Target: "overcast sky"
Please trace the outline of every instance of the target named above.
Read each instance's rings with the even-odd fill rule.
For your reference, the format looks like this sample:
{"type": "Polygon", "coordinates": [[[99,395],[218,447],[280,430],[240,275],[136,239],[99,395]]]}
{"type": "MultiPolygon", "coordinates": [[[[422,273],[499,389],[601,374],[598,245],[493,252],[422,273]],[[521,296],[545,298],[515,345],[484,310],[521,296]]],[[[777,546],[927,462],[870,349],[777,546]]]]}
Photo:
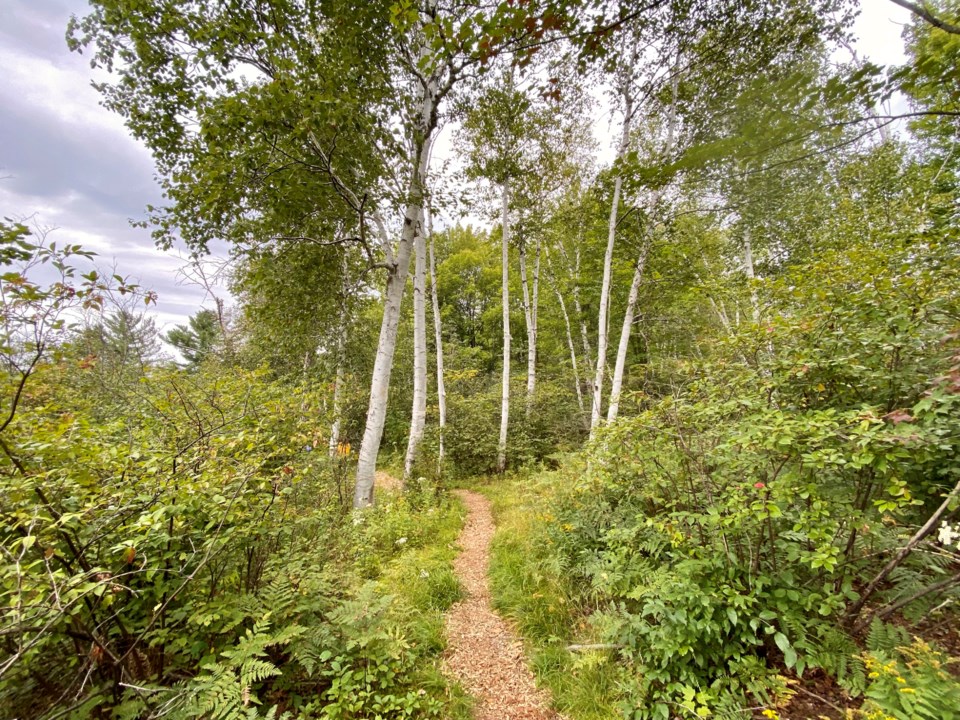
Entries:
{"type": "MultiPolygon", "coordinates": [[[[115,265],[122,274],[133,276],[157,292],[159,299],[155,312],[158,326],[165,330],[212,302],[201,287],[181,282],[177,271],[185,264],[180,255],[155,249],[148,230],[132,228],[128,220],[143,218],[145,205],[161,201],[150,154],[129,136],[119,117],[98,106],[99,96],[90,86],[91,74],[87,58],[68,51],[63,37],[71,13],[84,14],[87,0],[0,0],[0,65],[5,70],[0,95],[0,216],[19,218],[31,215],[39,225],[58,228],[53,237],[60,243],[78,243],[99,254],[101,265],[115,265]]],[[[903,58],[900,32],[909,14],[887,0],[862,0],[862,13],[856,25],[858,53],[882,64],[900,62],[903,58]]]]}

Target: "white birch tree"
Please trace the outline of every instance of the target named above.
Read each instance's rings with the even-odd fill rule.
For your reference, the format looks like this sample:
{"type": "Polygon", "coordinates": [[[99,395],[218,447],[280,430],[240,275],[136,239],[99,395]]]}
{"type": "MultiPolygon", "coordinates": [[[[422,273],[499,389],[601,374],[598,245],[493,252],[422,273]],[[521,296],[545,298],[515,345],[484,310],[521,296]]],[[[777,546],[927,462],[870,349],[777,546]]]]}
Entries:
{"type": "MultiPolygon", "coordinates": [[[[611,390],[606,422],[615,421],[618,415],[627,356],[639,292],[650,248],[653,238],[654,229],[650,227],[641,243],[641,248],[635,266],[624,314],[613,376],[611,382],[611,390]]],[[[677,118],[676,109],[678,77],[675,67],[671,74],[671,97],[666,116],[667,134],[662,154],[662,162],[666,162],[673,152],[677,118]]],[[[664,187],[658,187],[652,194],[650,203],[652,220],[656,221],[664,191],[664,187]]]]}
{"type": "MultiPolygon", "coordinates": [[[[611,286],[614,250],[623,182],[622,174],[618,169],[614,178],[614,186],[608,223],[608,233],[603,268],[598,316],[597,347],[591,398],[591,435],[601,420],[603,389],[608,341],[611,286]]],[[[615,159],[615,165],[622,161],[629,147],[630,133],[634,112],[634,94],[631,72],[623,73],[618,90],[623,107],[623,118],[620,137],[615,159]]],[[[637,54],[635,50],[631,54],[631,59],[635,62],[637,54]]]]}
{"type": "Polygon", "coordinates": [[[432,213],[428,213],[428,223],[427,227],[429,267],[433,321],[435,338],[436,374],[439,420],[438,472],[442,472],[445,455],[445,438],[447,415],[446,392],[445,386],[442,327],[437,286],[437,278],[435,256],[435,248],[432,219],[432,213]]]}
{"type": "Polygon", "coordinates": [[[414,348],[412,413],[408,441],[405,457],[403,481],[409,480],[425,429],[427,396],[426,301],[425,295],[426,271],[426,242],[423,219],[424,214],[422,209],[417,225],[415,243],[415,268],[413,278],[413,342],[414,348]]]}
{"type": "Polygon", "coordinates": [[[501,185],[501,220],[502,238],[501,242],[502,286],[501,293],[503,332],[503,346],[501,388],[501,415],[497,451],[497,471],[501,473],[505,472],[507,461],[507,446],[510,406],[510,351],[511,345],[509,291],[509,253],[510,231],[510,178],[505,178],[501,185]]]}
{"type": "Polygon", "coordinates": [[[526,258],[526,242],[521,243],[519,251],[519,269],[523,300],[523,306],[527,338],[527,373],[525,402],[525,411],[528,418],[532,410],[536,387],[537,344],[538,329],[539,286],[541,245],[538,237],[535,243],[535,258],[532,277],[529,277],[526,258]]]}

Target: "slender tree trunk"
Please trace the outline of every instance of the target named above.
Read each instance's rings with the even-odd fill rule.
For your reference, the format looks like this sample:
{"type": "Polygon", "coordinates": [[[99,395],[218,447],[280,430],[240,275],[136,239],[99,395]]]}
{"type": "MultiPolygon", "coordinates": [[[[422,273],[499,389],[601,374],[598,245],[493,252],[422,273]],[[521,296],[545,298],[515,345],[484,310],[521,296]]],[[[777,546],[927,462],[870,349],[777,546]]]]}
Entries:
{"type": "MultiPolygon", "coordinates": [[[[577,246],[574,253],[575,261],[571,264],[569,256],[562,243],[558,243],[558,248],[565,261],[572,288],[571,292],[574,303],[574,311],[579,327],[581,344],[584,355],[584,367],[588,377],[592,376],[594,371],[592,360],[593,352],[589,337],[587,325],[580,298],[580,265],[581,259],[580,248],[583,244],[584,239],[583,224],[582,219],[577,246]]],[[[586,414],[586,419],[588,430],[590,422],[590,415],[586,414]]],[[[592,384],[589,388],[592,394],[592,384]]],[[[582,396],[582,392],[578,393],[582,396]]]]}
{"type": "Polygon", "coordinates": [[[749,231],[744,231],[744,269],[750,285],[750,295],[752,316],[755,323],[759,323],[761,317],[758,297],[755,282],[756,278],[752,252],[752,243],[749,235],[749,231]]]}
{"type": "MultiPolygon", "coordinates": [[[[592,345],[590,341],[586,318],[580,299],[580,250],[578,246],[575,254],[576,258],[572,295],[574,302],[574,308],[579,324],[581,343],[585,360],[585,370],[588,378],[594,374],[592,345]]],[[[591,409],[593,405],[593,385],[588,383],[588,389],[590,393],[591,409]]],[[[588,412],[584,417],[588,430],[592,419],[588,412]]]]}
{"type": "MultiPolygon", "coordinates": [[[[647,233],[647,238],[641,248],[632,279],[619,342],[613,378],[611,384],[611,393],[606,421],[611,422],[617,418],[622,391],[623,378],[639,290],[643,277],[644,270],[653,237],[653,231],[647,233]]],[[[673,150],[676,119],[677,76],[675,72],[672,81],[672,97],[667,119],[667,137],[664,152],[664,156],[669,156],[673,150]]],[[[663,189],[658,189],[653,193],[652,204],[655,213],[663,196],[663,189]]]]}
{"type": "Polygon", "coordinates": [[[519,256],[519,266],[521,283],[523,295],[523,303],[527,335],[527,369],[526,402],[525,412],[528,419],[531,413],[535,394],[536,383],[537,338],[538,334],[538,300],[540,253],[540,244],[539,239],[536,244],[534,269],[532,279],[532,291],[528,279],[525,245],[521,246],[519,256]]]}
{"type": "Polygon", "coordinates": [[[539,320],[539,284],[541,260],[541,244],[538,238],[535,248],[535,258],[532,281],[532,307],[531,311],[532,321],[532,331],[528,351],[528,383],[527,387],[528,403],[528,415],[535,397],[536,381],[536,366],[538,354],[539,320]]]}
{"type": "Polygon", "coordinates": [[[345,372],[345,364],[342,357],[338,359],[334,384],[333,403],[333,420],[330,431],[329,450],[329,456],[335,459],[340,440],[340,433],[342,418],[342,400],[345,372]]]}
{"type": "Polygon", "coordinates": [[[345,256],[342,263],[343,283],[341,301],[338,313],[338,318],[336,348],[336,370],[333,393],[333,421],[331,427],[328,451],[331,459],[335,459],[340,440],[340,433],[342,418],[343,390],[345,374],[345,351],[347,306],[346,297],[346,263],[345,256]]]}
{"type": "Polygon", "coordinates": [[[567,343],[570,356],[576,394],[581,418],[584,423],[585,429],[589,430],[589,418],[586,413],[578,365],[576,348],[574,343],[571,323],[563,295],[556,280],[556,276],[553,272],[549,254],[547,254],[548,278],[557,298],[565,324],[567,343]]]}
{"type": "Polygon", "coordinates": [[[438,461],[438,473],[442,472],[445,455],[446,403],[442,333],[442,324],[439,306],[432,225],[432,213],[428,220],[429,266],[433,318],[434,322],[436,364],[437,368],[437,388],[439,412],[439,438],[438,461]]]}
{"type": "Polygon", "coordinates": [[[642,281],[644,269],[650,245],[649,241],[644,243],[637,262],[631,283],[620,336],[614,372],[611,383],[611,391],[607,415],[607,422],[613,422],[618,417],[626,360],[639,291],[642,281]]]}
{"type": "Polygon", "coordinates": [[[434,103],[436,84],[431,82],[423,89],[420,99],[420,137],[414,141],[414,164],[408,184],[408,199],[401,234],[393,264],[387,271],[387,286],[383,297],[384,309],[373,372],[365,429],[359,452],[353,506],[357,509],[373,505],[376,466],[386,415],[390,380],[396,345],[402,301],[413,247],[422,209],[433,132],[436,126],[434,103]]]}
{"type": "MultiPolygon", "coordinates": [[[[591,434],[600,423],[602,408],[602,393],[606,364],[609,324],[610,295],[612,272],[612,265],[618,215],[623,180],[622,175],[618,173],[614,182],[614,189],[609,218],[607,244],[605,253],[598,318],[598,331],[595,373],[592,391],[591,434]]],[[[615,161],[620,161],[625,154],[629,143],[629,136],[633,112],[632,96],[626,84],[623,91],[624,99],[624,118],[621,138],[615,161]]]]}
{"type": "Polygon", "coordinates": [[[508,179],[502,183],[502,304],[503,318],[503,359],[501,403],[501,418],[498,444],[497,471],[503,473],[506,468],[507,437],[509,422],[510,396],[510,346],[511,342],[510,323],[509,290],[509,245],[510,229],[509,206],[510,188],[508,179]]]}
{"type": "Polygon", "coordinates": [[[413,395],[411,421],[404,466],[404,481],[409,479],[424,432],[426,413],[427,385],[426,311],[425,285],[426,267],[426,244],[423,219],[423,210],[421,209],[415,235],[415,267],[413,281],[413,321],[414,363],[413,395]]]}

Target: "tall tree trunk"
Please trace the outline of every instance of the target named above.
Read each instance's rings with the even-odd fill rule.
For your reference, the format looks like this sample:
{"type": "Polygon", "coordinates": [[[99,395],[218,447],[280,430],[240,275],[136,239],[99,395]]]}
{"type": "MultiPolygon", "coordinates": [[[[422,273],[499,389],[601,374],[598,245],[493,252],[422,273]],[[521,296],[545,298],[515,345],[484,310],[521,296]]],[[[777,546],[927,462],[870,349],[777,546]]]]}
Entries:
{"type": "Polygon", "coordinates": [[[346,272],[347,266],[345,254],[341,263],[342,282],[340,306],[338,310],[338,317],[336,347],[336,370],[333,393],[333,419],[331,427],[328,451],[331,459],[335,459],[340,440],[340,433],[342,418],[343,390],[345,374],[345,352],[347,325],[347,279],[346,272]]]}
{"type": "MultiPolygon", "coordinates": [[[[639,290],[643,278],[643,274],[653,235],[652,229],[646,233],[647,239],[643,242],[632,279],[619,342],[614,374],[611,384],[611,394],[606,421],[611,422],[617,418],[622,391],[623,378],[639,290]]],[[[676,118],[676,105],[678,77],[675,70],[672,80],[672,96],[667,119],[667,136],[663,156],[668,157],[673,152],[676,118]]],[[[651,204],[655,215],[663,195],[663,189],[658,189],[654,192],[651,204]]]]}
{"type": "Polygon", "coordinates": [[[527,336],[527,369],[526,402],[525,412],[528,419],[531,414],[535,395],[536,383],[536,371],[538,324],[538,303],[540,256],[540,244],[539,239],[536,244],[534,269],[532,279],[532,290],[528,281],[525,244],[520,248],[519,261],[520,276],[523,295],[523,303],[527,336]]]}
{"type": "Polygon", "coordinates": [[[541,244],[538,238],[535,248],[535,258],[532,282],[532,334],[528,356],[528,383],[527,392],[529,400],[528,405],[532,404],[535,397],[536,379],[536,366],[538,354],[539,320],[539,286],[541,259],[541,244]]]}
{"type": "Polygon", "coordinates": [[[444,376],[444,367],[441,318],[440,313],[437,286],[437,279],[435,261],[432,214],[428,219],[429,257],[429,267],[431,290],[431,295],[435,337],[437,374],[437,389],[439,412],[439,438],[438,461],[438,473],[442,472],[445,455],[446,399],[444,376]]]}
{"type": "Polygon", "coordinates": [[[759,323],[761,317],[758,297],[755,282],[756,278],[752,250],[752,246],[749,231],[744,230],[744,268],[750,287],[750,296],[752,315],[754,323],[759,323]]]}
{"type": "MultiPolygon", "coordinates": [[[[598,331],[595,373],[592,391],[591,436],[601,420],[602,404],[602,391],[605,372],[609,325],[610,293],[613,255],[621,194],[623,181],[622,175],[618,172],[614,182],[614,190],[609,218],[607,244],[605,253],[598,318],[598,331]]],[[[615,162],[621,161],[625,154],[629,144],[629,136],[633,113],[633,101],[629,86],[626,82],[623,89],[624,105],[624,118],[621,138],[618,148],[615,162]]]]}
{"type": "Polygon", "coordinates": [[[571,322],[561,290],[553,272],[549,254],[547,256],[548,279],[555,292],[564,320],[568,347],[574,379],[575,388],[581,419],[584,423],[585,429],[589,430],[589,418],[586,412],[578,366],[577,353],[573,338],[571,322]]]}
{"type": "MultiPolygon", "coordinates": [[[[592,360],[593,352],[589,337],[585,313],[583,311],[580,296],[580,270],[581,256],[580,249],[584,241],[583,222],[581,218],[580,229],[577,246],[574,253],[575,261],[571,263],[569,256],[562,242],[558,244],[558,248],[564,259],[572,287],[571,293],[574,303],[575,317],[579,325],[580,337],[585,365],[584,368],[588,378],[594,374],[592,360]]],[[[590,415],[586,414],[586,419],[588,430],[590,422],[590,415]]],[[[588,387],[592,393],[592,384],[588,387]]]]}
{"type": "Polygon", "coordinates": [[[573,275],[574,281],[572,293],[574,301],[574,309],[579,322],[582,346],[587,366],[586,368],[592,375],[593,371],[593,364],[592,359],[593,353],[587,326],[586,316],[583,310],[580,298],[580,250],[578,246],[575,256],[575,270],[573,275]]]}
{"type": "Polygon", "coordinates": [[[345,372],[345,364],[342,357],[338,359],[334,384],[333,401],[333,420],[330,432],[329,448],[328,448],[331,459],[336,457],[336,455],[340,440],[340,432],[342,420],[342,401],[345,372]]]}
{"type": "Polygon", "coordinates": [[[413,280],[413,326],[414,360],[413,395],[411,421],[404,466],[404,481],[409,479],[424,432],[426,412],[427,386],[426,310],[425,286],[426,266],[426,244],[423,219],[423,210],[421,209],[416,229],[415,242],[415,266],[413,280]]]}
{"type": "Polygon", "coordinates": [[[634,272],[629,293],[619,341],[614,372],[611,383],[611,390],[606,422],[613,422],[618,415],[621,396],[623,379],[637,300],[643,276],[644,269],[650,245],[649,241],[643,244],[634,272]]]}
{"type": "Polygon", "coordinates": [[[510,322],[509,291],[509,244],[510,230],[509,207],[510,187],[508,179],[502,183],[502,300],[503,322],[503,361],[501,399],[501,418],[498,444],[497,471],[502,474],[506,468],[507,437],[509,422],[510,396],[510,347],[511,343],[510,322]]]}
{"type": "Polygon", "coordinates": [[[353,506],[358,509],[373,505],[376,466],[386,415],[390,380],[396,345],[402,300],[418,225],[421,215],[431,147],[436,123],[435,99],[437,90],[436,82],[431,81],[421,88],[419,134],[413,139],[414,161],[407,187],[407,202],[401,234],[393,262],[387,271],[387,286],[383,297],[384,309],[373,372],[365,428],[359,452],[353,506]]]}

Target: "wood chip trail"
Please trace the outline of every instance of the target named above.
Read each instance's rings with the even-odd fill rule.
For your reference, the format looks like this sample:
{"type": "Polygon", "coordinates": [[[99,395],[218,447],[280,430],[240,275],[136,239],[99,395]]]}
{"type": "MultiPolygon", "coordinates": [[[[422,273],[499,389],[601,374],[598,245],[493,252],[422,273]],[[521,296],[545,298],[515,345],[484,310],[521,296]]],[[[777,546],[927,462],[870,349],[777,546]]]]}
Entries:
{"type": "Polygon", "coordinates": [[[459,681],[477,702],[475,720],[561,720],[560,716],[549,709],[549,700],[536,688],[532,674],[525,662],[521,643],[514,631],[491,607],[488,573],[491,542],[495,529],[489,501],[477,492],[457,491],[469,512],[459,540],[462,551],[454,563],[455,571],[466,592],[465,599],[451,607],[446,618],[448,646],[444,662],[446,672],[459,681]]]}

